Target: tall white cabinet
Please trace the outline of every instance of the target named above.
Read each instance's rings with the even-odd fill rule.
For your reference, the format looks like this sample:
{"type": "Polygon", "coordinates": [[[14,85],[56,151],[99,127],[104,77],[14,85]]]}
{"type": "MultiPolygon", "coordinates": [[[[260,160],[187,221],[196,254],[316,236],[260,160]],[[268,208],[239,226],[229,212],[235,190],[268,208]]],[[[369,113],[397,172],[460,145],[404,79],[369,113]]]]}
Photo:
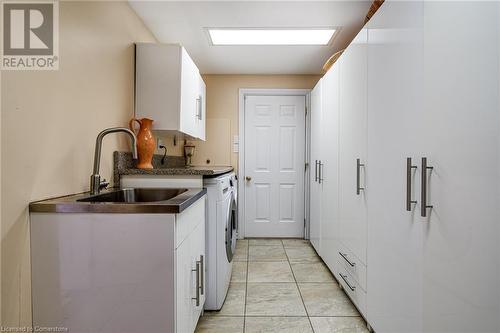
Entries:
{"type": "Polygon", "coordinates": [[[323,256],[324,261],[333,269],[332,263],[336,260],[336,251],[330,251],[338,246],[339,225],[337,216],[338,212],[338,149],[339,89],[339,69],[335,66],[321,79],[311,92],[311,163],[315,169],[311,169],[310,221],[310,237],[311,243],[318,253],[323,256]],[[323,95],[322,90],[328,93],[323,95]]]}
{"type": "Polygon", "coordinates": [[[323,130],[322,125],[322,106],[321,93],[323,80],[320,80],[311,92],[310,97],[311,113],[310,120],[311,118],[310,143],[311,147],[310,152],[310,164],[312,168],[310,174],[310,234],[310,240],[316,251],[320,252],[321,246],[320,242],[321,238],[321,218],[322,184],[320,172],[321,167],[323,130]]]}
{"type": "Polygon", "coordinates": [[[339,90],[339,73],[338,68],[333,68],[322,78],[322,91],[326,92],[322,96],[322,131],[321,172],[322,189],[321,198],[321,215],[320,219],[321,233],[321,247],[320,252],[327,264],[332,262],[336,256],[336,252],[331,249],[336,249],[339,241],[337,237],[339,235],[338,212],[338,171],[337,167],[339,155],[338,146],[338,140],[339,98],[338,94],[339,90]]]}
{"type": "Polygon", "coordinates": [[[428,204],[433,206],[422,220],[423,234],[423,326],[425,331],[457,332],[461,331],[500,332],[500,293],[499,188],[496,181],[500,176],[500,165],[498,147],[500,133],[499,82],[499,35],[500,22],[498,2],[457,2],[451,6],[442,3],[424,2],[424,77],[423,84],[425,97],[420,122],[425,131],[418,146],[433,168],[428,177],[428,204]]]}
{"type": "Polygon", "coordinates": [[[344,52],[337,65],[340,71],[339,96],[339,139],[338,143],[339,157],[338,167],[339,171],[339,207],[338,216],[340,227],[340,234],[342,257],[345,261],[344,256],[351,257],[350,261],[366,266],[366,204],[368,200],[369,192],[365,190],[367,163],[367,98],[366,94],[367,88],[367,66],[366,47],[367,31],[363,29],[344,52]]]}
{"type": "Polygon", "coordinates": [[[321,161],[328,152],[335,151],[338,158],[335,163],[324,163],[324,180],[321,188],[311,186],[311,195],[321,195],[324,201],[314,219],[311,215],[311,228],[316,222],[321,246],[316,249],[375,332],[500,332],[500,292],[500,131],[500,4],[496,2],[414,2],[385,2],[321,81],[321,135],[321,161]],[[330,113],[325,101],[334,95],[338,106],[335,130],[325,132],[324,121],[330,113]],[[337,172],[336,191],[326,194],[327,174],[337,172]],[[338,86],[327,87],[325,83],[331,72],[338,76],[338,86]],[[325,213],[327,207],[336,207],[336,213],[325,213]]]}
{"type": "Polygon", "coordinates": [[[311,243],[327,265],[347,291],[352,293],[352,299],[364,315],[366,306],[366,271],[367,267],[366,252],[367,223],[366,212],[367,194],[365,190],[366,174],[367,115],[366,96],[367,75],[366,70],[366,31],[363,30],[339,59],[311,92],[311,162],[318,164],[311,174],[311,243]],[[315,102],[320,91],[320,102],[315,102]]]}
{"type": "Polygon", "coordinates": [[[420,170],[410,167],[419,165],[423,151],[418,149],[418,144],[426,134],[419,121],[419,114],[422,110],[423,98],[421,81],[422,75],[422,26],[423,2],[418,2],[385,3],[367,25],[368,37],[367,63],[368,73],[368,99],[367,158],[368,162],[366,186],[370,196],[367,201],[368,217],[368,232],[367,257],[369,264],[367,276],[367,317],[376,332],[423,332],[422,240],[422,227],[417,204],[409,202],[410,211],[407,211],[407,157],[411,158],[409,173],[411,190],[409,194],[409,201],[419,201],[420,170]]]}

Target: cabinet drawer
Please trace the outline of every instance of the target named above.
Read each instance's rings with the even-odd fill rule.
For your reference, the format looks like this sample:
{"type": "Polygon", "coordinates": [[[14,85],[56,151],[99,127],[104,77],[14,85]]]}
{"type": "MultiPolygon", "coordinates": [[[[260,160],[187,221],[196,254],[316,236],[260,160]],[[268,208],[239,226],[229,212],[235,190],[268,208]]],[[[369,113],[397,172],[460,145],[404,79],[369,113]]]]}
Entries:
{"type": "Polygon", "coordinates": [[[190,207],[181,213],[176,215],[176,232],[175,247],[177,248],[194,229],[201,223],[205,223],[205,202],[206,196],[201,198],[190,207]]]}
{"type": "Polygon", "coordinates": [[[362,289],[366,291],[367,268],[365,264],[364,264],[349,250],[342,244],[339,244],[337,253],[338,259],[339,264],[355,279],[362,289]]]}
{"type": "Polygon", "coordinates": [[[364,317],[366,318],[366,292],[361,288],[359,284],[345,268],[343,264],[339,260],[337,272],[336,276],[339,282],[344,289],[346,293],[350,298],[364,317]]]}

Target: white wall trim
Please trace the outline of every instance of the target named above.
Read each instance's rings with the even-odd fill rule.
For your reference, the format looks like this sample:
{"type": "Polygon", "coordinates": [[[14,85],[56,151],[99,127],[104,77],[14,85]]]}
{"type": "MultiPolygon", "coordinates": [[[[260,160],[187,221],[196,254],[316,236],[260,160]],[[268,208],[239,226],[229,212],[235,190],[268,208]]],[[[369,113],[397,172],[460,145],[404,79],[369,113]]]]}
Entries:
{"type": "MultiPolygon", "coordinates": [[[[310,113],[310,99],[309,97],[311,89],[266,89],[244,88],[239,88],[239,115],[238,119],[239,129],[239,145],[238,168],[238,213],[239,229],[238,236],[240,239],[245,237],[246,220],[245,209],[245,162],[245,96],[304,96],[306,99],[307,114],[306,115],[305,162],[309,164],[309,132],[308,128],[310,113]]],[[[309,184],[308,169],[304,176],[305,204],[305,211],[306,225],[304,235],[308,238],[309,218],[308,210],[309,206],[308,194],[309,184]]]]}

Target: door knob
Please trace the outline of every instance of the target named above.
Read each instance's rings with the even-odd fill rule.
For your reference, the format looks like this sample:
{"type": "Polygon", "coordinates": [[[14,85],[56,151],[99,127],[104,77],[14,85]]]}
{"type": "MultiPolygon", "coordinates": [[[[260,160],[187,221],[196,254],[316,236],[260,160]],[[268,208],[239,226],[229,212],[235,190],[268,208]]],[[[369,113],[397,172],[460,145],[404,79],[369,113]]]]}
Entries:
{"type": "Polygon", "coordinates": [[[246,181],[251,181],[252,177],[248,176],[245,177],[246,181]]]}

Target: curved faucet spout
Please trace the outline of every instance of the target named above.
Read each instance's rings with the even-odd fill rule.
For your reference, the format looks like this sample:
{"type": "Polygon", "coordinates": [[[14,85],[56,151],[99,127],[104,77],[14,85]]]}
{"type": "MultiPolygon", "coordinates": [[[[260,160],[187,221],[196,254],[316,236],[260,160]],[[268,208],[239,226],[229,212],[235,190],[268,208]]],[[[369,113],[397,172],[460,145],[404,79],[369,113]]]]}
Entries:
{"type": "Polygon", "coordinates": [[[99,173],[101,153],[102,143],[103,138],[108,134],[112,133],[121,132],[128,134],[130,136],[132,143],[132,150],[133,158],[137,160],[137,140],[135,134],[129,129],[121,127],[116,127],[110,128],[104,130],[99,133],[96,139],[95,152],[94,158],[93,173],[91,176],[90,185],[90,192],[94,195],[99,193],[101,185],[101,182],[99,173]]]}

